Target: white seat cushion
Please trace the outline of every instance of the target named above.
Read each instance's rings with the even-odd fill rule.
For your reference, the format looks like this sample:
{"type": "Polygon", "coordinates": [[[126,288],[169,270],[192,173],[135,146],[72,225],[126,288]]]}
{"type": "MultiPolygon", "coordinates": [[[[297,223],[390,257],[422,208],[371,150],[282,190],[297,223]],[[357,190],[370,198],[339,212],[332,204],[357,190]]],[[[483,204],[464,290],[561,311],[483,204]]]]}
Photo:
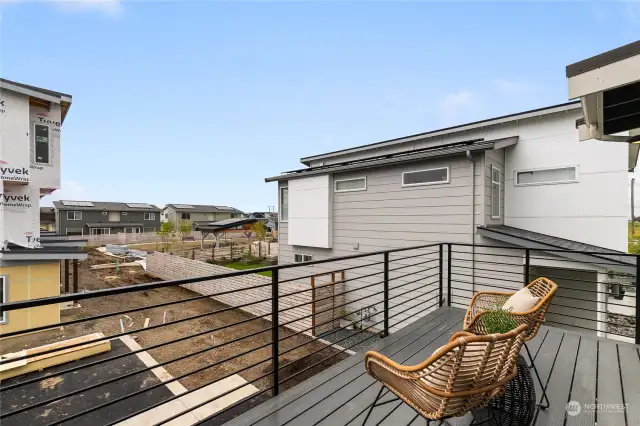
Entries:
{"type": "Polygon", "coordinates": [[[513,312],[524,312],[529,310],[533,308],[539,302],[540,298],[533,295],[529,289],[525,287],[521,289],[511,296],[505,303],[501,309],[513,312]]]}

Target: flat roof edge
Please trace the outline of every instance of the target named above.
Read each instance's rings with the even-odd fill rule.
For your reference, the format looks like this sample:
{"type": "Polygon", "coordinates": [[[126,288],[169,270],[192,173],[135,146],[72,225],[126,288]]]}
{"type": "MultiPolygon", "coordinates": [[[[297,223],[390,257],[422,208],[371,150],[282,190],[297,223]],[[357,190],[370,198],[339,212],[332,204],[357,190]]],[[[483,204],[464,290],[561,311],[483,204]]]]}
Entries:
{"type": "Polygon", "coordinates": [[[640,40],[628,44],[602,53],[580,61],[566,66],[566,77],[570,78],[595,69],[600,68],[633,56],[640,54],[640,40]]]}
{"type": "Polygon", "coordinates": [[[311,161],[333,156],[366,150],[367,149],[400,143],[409,142],[416,139],[438,136],[455,132],[469,130],[482,126],[497,124],[537,115],[550,114],[562,111],[576,109],[581,107],[579,100],[530,110],[482,120],[430,131],[363,145],[301,158],[300,163],[307,164],[311,161]]]}

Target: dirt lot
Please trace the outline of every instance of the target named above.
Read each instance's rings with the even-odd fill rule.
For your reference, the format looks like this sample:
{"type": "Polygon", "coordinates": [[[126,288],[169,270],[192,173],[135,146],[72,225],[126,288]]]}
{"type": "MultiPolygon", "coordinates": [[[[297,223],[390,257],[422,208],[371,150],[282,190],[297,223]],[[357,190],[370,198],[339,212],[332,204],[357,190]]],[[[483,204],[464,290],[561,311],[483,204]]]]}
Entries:
{"type": "MultiPolygon", "coordinates": [[[[159,362],[167,361],[265,329],[263,333],[169,364],[165,368],[175,377],[234,356],[245,351],[271,342],[270,322],[260,319],[233,326],[229,325],[253,317],[251,315],[236,309],[150,330],[142,329],[146,317],[150,319],[150,326],[162,323],[165,312],[167,322],[221,310],[229,307],[208,298],[197,300],[84,322],[80,324],[8,339],[2,342],[2,353],[13,352],[21,349],[95,332],[113,335],[121,332],[120,323],[121,318],[128,333],[137,336],[138,342],[143,348],[219,327],[226,327],[220,330],[148,351],[159,362]]],[[[200,295],[180,287],[168,287],[160,289],[82,300],[80,308],[62,311],[61,322],[145,306],[187,299],[200,295]]],[[[107,257],[93,250],[87,260],[79,264],[79,283],[80,291],[110,288],[159,281],[140,268],[122,268],[117,274],[113,269],[89,270],[90,265],[107,262],[107,257]]],[[[280,357],[280,366],[299,359],[312,352],[321,351],[295,363],[279,373],[281,380],[308,366],[337,353],[337,351],[315,342],[302,334],[280,342],[280,352],[305,343],[312,342],[280,357]]],[[[185,387],[190,388],[210,383],[225,375],[261,361],[270,359],[271,347],[263,348],[179,380],[185,387]]],[[[284,388],[290,387],[346,357],[345,353],[338,355],[284,383],[284,388]]],[[[271,371],[271,363],[268,361],[238,374],[249,381],[271,371]]],[[[258,388],[264,389],[271,386],[270,376],[255,383],[258,388]]],[[[283,337],[293,333],[281,327],[279,335],[283,337]]]]}

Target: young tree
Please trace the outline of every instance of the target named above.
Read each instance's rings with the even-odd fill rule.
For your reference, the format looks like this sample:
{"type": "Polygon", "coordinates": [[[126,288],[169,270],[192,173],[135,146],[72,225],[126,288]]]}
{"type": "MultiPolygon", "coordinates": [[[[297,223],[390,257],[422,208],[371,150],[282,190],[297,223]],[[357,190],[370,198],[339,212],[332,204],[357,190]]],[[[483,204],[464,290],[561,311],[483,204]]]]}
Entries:
{"type": "Polygon", "coordinates": [[[263,221],[257,221],[253,226],[253,231],[255,235],[258,240],[263,241],[265,238],[267,233],[267,229],[263,221]]]}
{"type": "Polygon", "coordinates": [[[182,220],[179,225],[178,233],[180,237],[181,245],[184,246],[184,240],[186,236],[191,235],[191,225],[188,221],[182,220]]]}
{"type": "Polygon", "coordinates": [[[161,222],[160,229],[157,233],[158,236],[160,236],[164,248],[167,250],[172,246],[175,241],[175,235],[174,228],[172,223],[167,221],[168,222],[161,222]]]}

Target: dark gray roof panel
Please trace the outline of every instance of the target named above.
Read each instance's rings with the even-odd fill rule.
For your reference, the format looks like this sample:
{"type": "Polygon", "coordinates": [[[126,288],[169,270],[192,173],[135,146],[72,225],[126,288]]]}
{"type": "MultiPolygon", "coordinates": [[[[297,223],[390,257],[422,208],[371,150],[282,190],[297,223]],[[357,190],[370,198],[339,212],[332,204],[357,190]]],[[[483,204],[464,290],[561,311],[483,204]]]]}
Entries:
{"type": "Polygon", "coordinates": [[[478,232],[490,238],[492,233],[511,237],[521,241],[521,246],[527,247],[528,243],[536,243],[545,245],[552,249],[558,249],[569,250],[584,253],[582,254],[594,253],[593,257],[597,257],[606,259],[629,265],[635,265],[635,261],[633,256],[626,255],[626,253],[584,243],[522,229],[503,225],[486,225],[482,226],[478,226],[478,232]]]}
{"type": "Polygon", "coordinates": [[[222,231],[222,230],[234,228],[241,225],[258,222],[258,219],[248,218],[234,218],[215,222],[203,223],[199,223],[195,225],[197,230],[208,232],[222,231]]]}
{"type": "Polygon", "coordinates": [[[235,208],[227,206],[215,205],[203,205],[180,203],[170,203],[165,206],[170,208],[175,211],[189,213],[242,213],[241,211],[235,208]],[[190,208],[182,207],[184,206],[191,206],[190,208]]]}
{"type": "Polygon", "coordinates": [[[566,66],[566,77],[568,78],[617,62],[639,54],[640,54],[640,40],[639,40],[617,48],[566,66]]]}
{"type": "Polygon", "coordinates": [[[111,202],[89,201],[94,206],[74,206],[64,205],[63,202],[68,200],[62,200],[58,201],[54,201],[53,204],[57,210],[71,210],[76,211],[80,210],[87,211],[127,211],[158,212],[162,209],[152,204],[150,208],[130,207],[126,204],[134,204],[136,203],[116,202],[111,202]]]}
{"type": "Polygon", "coordinates": [[[456,143],[412,150],[390,154],[374,156],[361,159],[323,166],[310,167],[286,172],[278,176],[270,177],[265,179],[266,182],[285,180],[312,175],[324,174],[350,170],[356,170],[412,161],[429,158],[438,158],[448,156],[464,154],[467,151],[480,151],[494,148],[494,141],[485,141],[481,138],[456,143]]]}

